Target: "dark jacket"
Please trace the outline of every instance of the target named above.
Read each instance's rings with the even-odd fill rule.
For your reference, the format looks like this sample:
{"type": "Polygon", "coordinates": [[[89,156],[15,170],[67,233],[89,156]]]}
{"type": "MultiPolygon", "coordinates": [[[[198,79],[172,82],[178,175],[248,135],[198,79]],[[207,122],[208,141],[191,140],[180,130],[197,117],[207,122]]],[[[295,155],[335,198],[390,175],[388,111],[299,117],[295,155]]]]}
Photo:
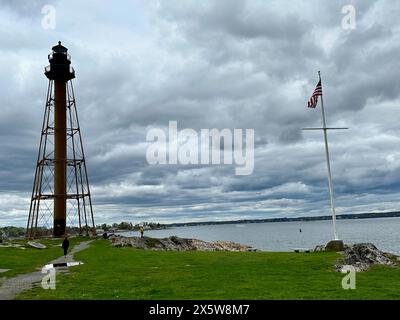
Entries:
{"type": "Polygon", "coordinates": [[[69,246],[69,240],[68,239],[64,239],[62,243],[62,248],[68,248],[69,246]]]}

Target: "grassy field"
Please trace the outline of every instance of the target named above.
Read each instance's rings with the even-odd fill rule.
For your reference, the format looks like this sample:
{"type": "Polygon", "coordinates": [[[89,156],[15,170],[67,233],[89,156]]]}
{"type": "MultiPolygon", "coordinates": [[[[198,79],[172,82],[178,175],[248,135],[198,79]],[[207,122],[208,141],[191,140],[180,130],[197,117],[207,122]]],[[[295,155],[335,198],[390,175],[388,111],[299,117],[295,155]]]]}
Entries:
{"type": "Polygon", "coordinates": [[[131,248],[113,248],[107,240],[96,240],[88,250],[77,253],[75,258],[86,264],[72,268],[69,275],[57,275],[57,288],[53,290],[33,289],[20,295],[17,299],[400,299],[400,268],[375,267],[367,272],[357,273],[357,290],[345,290],[340,286],[343,274],[333,271],[333,265],[339,255],[335,253],[279,253],[257,252],[169,252],[136,250],[131,248]]]}
{"type": "MultiPolygon", "coordinates": [[[[4,278],[12,277],[18,274],[36,271],[37,268],[40,268],[50,261],[59,257],[63,254],[61,247],[62,239],[47,239],[45,240],[36,241],[48,246],[45,250],[41,250],[29,247],[24,250],[17,248],[0,248],[0,269],[11,269],[8,271],[0,274],[0,278],[4,278]]],[[[76,243],[83,241],[84,238],[70,238],[70,249],[72,249],[76,243]]],[[[23,240],[13,241],[13,243],[25,245],[27,241],[23,240]]]]}

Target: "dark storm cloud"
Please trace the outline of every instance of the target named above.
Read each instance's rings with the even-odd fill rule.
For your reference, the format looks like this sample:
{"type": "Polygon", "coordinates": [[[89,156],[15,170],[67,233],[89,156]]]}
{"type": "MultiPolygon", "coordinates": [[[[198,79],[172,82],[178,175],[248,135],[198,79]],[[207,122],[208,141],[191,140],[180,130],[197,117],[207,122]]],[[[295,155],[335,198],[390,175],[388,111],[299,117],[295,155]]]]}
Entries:
{"type": "Polygon", "coordinates": [[[301,20],[300,16],[292,14],[285,15],[283,22],[278,11],[271,10],[268,6],[253,6],[251,2],[241,0],[237,1],[222,0],[213,2],[207,1],[199,5],[197,10],[192,10],[195,2],[190,1],[188,5],[181,6],[175,1],[161,3],[161,10],[169,21],[181,25],[188,31],[187,34],[193,37],[198,37],[204,40],[211,34],[221,34],[225,37],[229,35],[236,38],[252,39],[255,38],[265,38],[293,40],[303,36],[306,31],[306,22],[301,20]]]}
{"type": "Polygon", "coordinates": [[[0,201],[1,223],[23,224],[28,208],[47,83],[43,71],[49,49],[60,39],[69,48],[77,76],[74,83],[96,213],[97,222],[126,220],[141,221],[214,220],[328,214],[328,199],[324,150],[321,132],[302,132],[300,128],[321,125],[320,109],[310,110],[305,105],[317,82],[317,70],[322,70],[324,95],[329,125],[350,127],[349,131],[329,133],[338,212],[356,212],[395,209],[399,193],[400,167],[398,112],[400,33],[400,4],[395,1],[221,1],[124,1],[117,3],[90,1],[0,1],[0,13],[4,27],[0,33],[0,63],[3,71],[0,80],[2,111],[0,115],[0,201]],[[234,176],[234,166],[215,166],[149,165],[146,161],[146,131],[155,127],[167,129],[169,120],[178,120],[178,129],[225,128],[255,128],[255,162],[253,175],[234,176]],[[53,4],[57,11],[57,29],[43,30],[41,8],[46,4],[53,4]],[[350,4],[355,5],[357,22],[356,30],[342,30],[342,6],[350,4]]]}

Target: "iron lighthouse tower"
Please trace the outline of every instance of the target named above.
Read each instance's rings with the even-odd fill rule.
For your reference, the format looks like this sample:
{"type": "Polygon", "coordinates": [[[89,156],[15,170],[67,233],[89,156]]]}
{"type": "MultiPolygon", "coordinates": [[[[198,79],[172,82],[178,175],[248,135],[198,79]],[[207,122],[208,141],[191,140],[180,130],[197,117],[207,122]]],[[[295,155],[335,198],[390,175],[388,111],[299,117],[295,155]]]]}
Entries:
{"type": "Polygon", "coordinates": [[[34,238],[46,235],[46,230],[52,230],[53,237],[62,237],[66,232],[67,225],[71,227],[77,227],[80,234],[87,234],[95,228],[86,164],[72,82],[75,77],[75,72],[71,65],[71,58],[66,47],[59,42],[48,56],[50,65],[45,68],[45,74],[49,81],[38,155],[26,233],[27,238],[34,238]]]}

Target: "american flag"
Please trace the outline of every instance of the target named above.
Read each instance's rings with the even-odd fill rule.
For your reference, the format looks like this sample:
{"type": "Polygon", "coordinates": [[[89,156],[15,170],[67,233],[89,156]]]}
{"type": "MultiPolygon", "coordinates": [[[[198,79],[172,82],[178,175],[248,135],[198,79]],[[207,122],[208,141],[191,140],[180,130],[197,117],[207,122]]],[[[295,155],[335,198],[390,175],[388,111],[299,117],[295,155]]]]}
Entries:
{"type": "Polygon", "coordinates": [[[308,108],[315,108],[318,102],[318,96],[322,96],[322,88],[321,81],[320,79],[311,97],[308,102],[308,108]]]}

